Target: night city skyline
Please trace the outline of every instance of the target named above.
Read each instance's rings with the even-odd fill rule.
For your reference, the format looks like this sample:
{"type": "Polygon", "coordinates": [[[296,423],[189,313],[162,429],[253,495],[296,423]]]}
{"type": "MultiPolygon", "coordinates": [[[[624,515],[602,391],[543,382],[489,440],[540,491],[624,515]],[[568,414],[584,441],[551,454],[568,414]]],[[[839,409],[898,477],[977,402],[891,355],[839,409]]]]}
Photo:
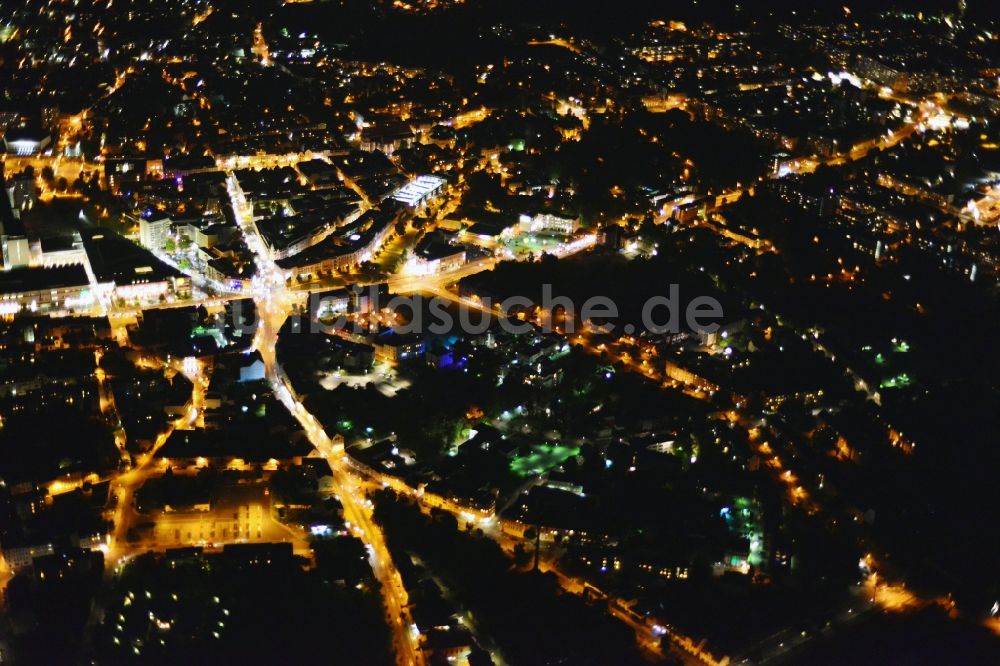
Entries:
{"type": "Polygon", "coordinates": [[[1000,125],[1000,13],[977,0],[825,3],[731,1],[413,0],[13,0],[0,6],[0,662],[18,664],[341,664],[353,666],[503,666],[995,664],[1000,660],[1000,594],[997,479],[1000,468],[1000,125]]]}

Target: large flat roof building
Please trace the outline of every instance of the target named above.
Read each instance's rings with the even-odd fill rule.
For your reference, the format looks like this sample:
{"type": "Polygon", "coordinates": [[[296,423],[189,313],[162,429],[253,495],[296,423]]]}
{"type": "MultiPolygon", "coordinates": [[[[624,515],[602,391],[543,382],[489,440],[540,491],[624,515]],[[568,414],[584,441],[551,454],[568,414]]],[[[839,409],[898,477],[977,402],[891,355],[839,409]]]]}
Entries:
{"type": "Polygon", "coordinates": [[[393,199],[406,205],[411,208],[421,208],[442,192],[447,181],[440,177],[428,175],[422,175],[405,185],[392,195],[393,199]]]}
{"type": "Polygon", "coordinates": [[[52,144],[52,138],[50,133],[44,130],[37,130],[15,128],[7,130],[3,137],[5,152],[21,156],[38,155],[45,151],[52,144]]]}
{"type": "Polygon", "coordinates": [[[20,267],[0,272],[0,315],[14,315],[25,310],[43,313],[65,309],[69,310],[92,303],[91,285],[84,267],[79,264],[54,268],[36,268],[20,267]]]}

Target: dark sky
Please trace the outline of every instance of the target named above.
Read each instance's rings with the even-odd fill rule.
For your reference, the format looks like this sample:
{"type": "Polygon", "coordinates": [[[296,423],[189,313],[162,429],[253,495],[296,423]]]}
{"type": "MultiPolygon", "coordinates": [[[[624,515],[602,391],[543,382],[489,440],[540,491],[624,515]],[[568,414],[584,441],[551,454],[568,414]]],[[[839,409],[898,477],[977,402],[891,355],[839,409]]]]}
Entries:
{"type": "MultiPolygon", "coordinates": [[[[612,24],[642,16],[673,17],[707,20],[714,23],[736,15],[734,7],[739,4],[741,15],[748,17],[766,17],[770,14],[783,19],[791,18],[791,11],[796,10],[796,15],[820,18],[839,18],[843,16],[842,6],[847,5],[855,15],[875,14],[891,7],[930,12],[953,11],[957,8],[957,0],[898,0],[891,2],[884,0],[828,0],[824,2],[783,0],[745,0],[738,2],[730,0],[504,0],[503,5],[521,5],[525,21],[531,21],[533,17],[558,18],[571,18],[576,22],[583,21],[612,24]]],[[[968,0],[968,14],[988,18],[997,18],[998,11],[994,0],[968,0]]]]}

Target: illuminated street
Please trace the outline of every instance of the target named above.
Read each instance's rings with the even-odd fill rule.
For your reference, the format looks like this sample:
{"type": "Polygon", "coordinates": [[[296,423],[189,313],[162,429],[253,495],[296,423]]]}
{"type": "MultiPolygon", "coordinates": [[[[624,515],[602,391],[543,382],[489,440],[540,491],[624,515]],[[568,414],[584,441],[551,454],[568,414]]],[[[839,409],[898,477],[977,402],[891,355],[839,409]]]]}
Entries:
{"type": "Polygon", "coordinates": [[[260,269],[255,279],[254,295],[260,317],[254,345],[264,359],[267,377],[280,400],[299,422],[319,455],[327,459],[334,473],[334,493],[343,505],[345,517],[351,527],[353,534],[366,544],[373,569],[380,583],[398,664],[402,666],[418,666],[423,663],[421,652],[415,646],[407,610],[408,598],[379,528],[373,521],[362,490],[355,486],[343,461],[344,455],[342,447],[335,446],[313,415],[307,412],[290,387],[276,359],[275,348],[279,332],[297,299],[286,287],[284,278],[268,257],[258,238],[251,232],[247,221],[248,209],[244,206],[236,210],[248,242],[257,254],[260,269]]]}

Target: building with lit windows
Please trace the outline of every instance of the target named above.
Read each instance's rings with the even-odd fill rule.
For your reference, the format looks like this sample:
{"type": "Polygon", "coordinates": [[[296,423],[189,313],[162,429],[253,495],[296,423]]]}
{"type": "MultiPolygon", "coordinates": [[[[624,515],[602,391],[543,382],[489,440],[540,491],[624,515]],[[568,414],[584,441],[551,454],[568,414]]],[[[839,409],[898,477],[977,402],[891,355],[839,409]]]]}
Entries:
{"type": "Polygon", "coordinates": [[[22,267],[0,272],[0,315],[12,315],[24,312],[46,313],[87,307],[94,303],[90,282],[84,267],[77,265],[55,268],[36,268],[22,267]]]}
{"type": "Polygon", "coordinates": [[[104,174],[110,190],[117,195],[128,189],[135,188],[147,177],[147,159],[139,157],[114,157],[106,160],[104,166],[104,174]]]}
{"type": "Polygon", "coordinates": [[[142,246],[152,251],[161,251],[164,249],[166,242],[170,237],[172,222],[171,218],[161,213],[153,213],[149,218],[143,217],[139,219],[140,243],[142,246]]]}
{"type": "Polygon", "coordinates": [[[87,255],[89,276],[96,289],[99,298],[103,300],[119,300],[132,303],[154,303],[170,296],[185,297],[190,295],[191,285],[190,278],[130,241],[109,231],[101,229],[87,229],[82,235],[87,255]]]}
{"type": "Polygon", "coordinates": [[[577,217],[565,216],[547,213],[532,215],[521,215],[519,219],[522,232],[531,233],[555,233],[567,235],[571,235],[577,232],[581,225],[581,219],[577,217]]]}
{"type": "Polygon", "coordinates": [[[421,175],[401,188],[391,197],[396,201],[404,204],[412,209],[420,209],[442,193],[447,181],[440,177],[428,175],[421,175]]]}
{"type": "Polygon", "coordinates": [[[49,132],[42,130],[36,130],[16,128],[7,130],[4,136],[4,148],[7,153],[20,156],[39,155],[49,148],[52,143],[52,138],[49,132]]]}

